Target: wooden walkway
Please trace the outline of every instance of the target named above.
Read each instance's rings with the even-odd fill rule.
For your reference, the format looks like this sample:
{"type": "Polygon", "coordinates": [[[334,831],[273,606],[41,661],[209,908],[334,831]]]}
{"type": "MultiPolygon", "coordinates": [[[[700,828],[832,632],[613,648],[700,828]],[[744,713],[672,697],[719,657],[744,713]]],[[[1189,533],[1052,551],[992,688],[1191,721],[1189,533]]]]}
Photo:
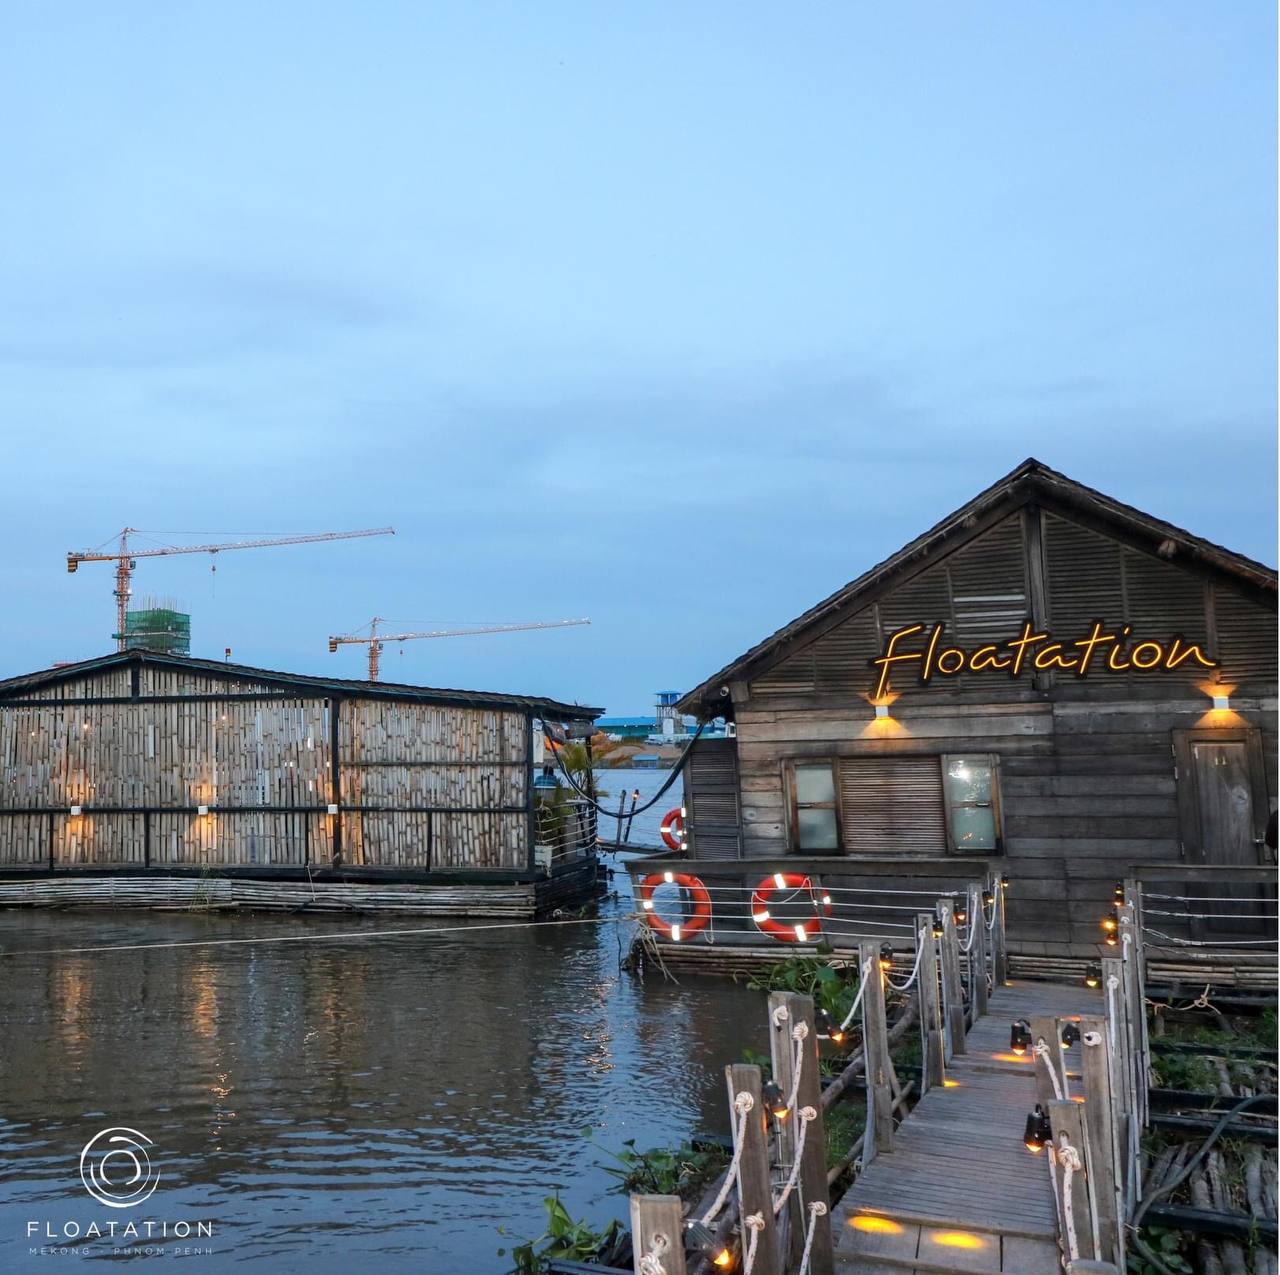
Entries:
{"type": "MultiPolygon", "coordinates": [[[[1060,1270],[1055,1210],[1045,1155],[1029,1152],[1023,1145],[1024,1123],[1036,1100],[1032,1060],[1009,1053],[1010,1022],[1040,1014],[1061,1017],[1102,1012],[1102,994],[1082,987],[1023,981],[1001,988],[991,996],[989,1012],[967,1034],[967,1054],[955,1057],[947,1069],[947,1086],[929,1091],[895,1133],[893,1151],[876,1156],[832,1213],[837,1271],[844,1275],[902,1275],[906,1272],[974,1272],[980,1275],[1056,1275],[1060,1270]]],[[[1067,1065],[1072,1078],[1079,1073],[1079,1045],[1068,1052],[1067,1065]]]]}

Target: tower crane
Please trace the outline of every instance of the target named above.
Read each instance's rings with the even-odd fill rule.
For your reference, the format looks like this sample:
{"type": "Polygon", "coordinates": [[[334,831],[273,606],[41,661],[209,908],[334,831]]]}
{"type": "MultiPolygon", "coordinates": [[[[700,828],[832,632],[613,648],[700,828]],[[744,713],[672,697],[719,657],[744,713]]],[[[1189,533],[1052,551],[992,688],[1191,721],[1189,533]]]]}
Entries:
{"type": "Polygon", "coordinates": [[[586,618],[541,622],[532,622],[488,625],[465,628],[411,632],[394,634],[379,633],[378,626],[386,622],[380,617],[373,617],[368,635],[358,634],[330,636],[328,640],[329,652],[334,653],[341,644],[362,644],[368,646],[368,680],[375,683],[378,679],[380,655],[385,643],[421,639],[429,639],[534,630],[553,629],[587,625],[592,622],[586,618]]]}
{"type": "Polygon", "coordinates": [[[74,574],[82,562],[112,562],[116,564],[114,593],[117,611],[117,631],[115,636],[119,650],[125,650],[128,603],[131,592],[131,580],[137,559],[197,553],[216,554],[223,551],[306,543],[323,542],[395,534],[393,527],[339,532],[326,532],[257,538],[227,543],[184,546],[164,546],[134,550],[129,547],[129,536],[140,533],[137,528],[125,527],[120,533],[117,551],[91,550],[67,553],[67,571],[74,574]]]}

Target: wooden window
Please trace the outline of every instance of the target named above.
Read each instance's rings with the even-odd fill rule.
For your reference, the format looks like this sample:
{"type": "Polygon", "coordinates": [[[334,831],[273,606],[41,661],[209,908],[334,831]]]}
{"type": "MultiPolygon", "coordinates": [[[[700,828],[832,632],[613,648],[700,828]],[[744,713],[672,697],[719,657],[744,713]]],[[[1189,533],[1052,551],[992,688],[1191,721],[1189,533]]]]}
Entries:
{"type": "Polygon", "coordinates": [[[941,759],[949,848],[956,853],[993,853],[1002,850],[1002,838],[998,778],[998,758],[991,754],[949,754],[941,759]]]}
{"type": "Polygon", "coordinates": [[[939,756],[884,756],[796,761],[788,765],[792,851],[800,853],[841,852],[850,856],[937,857],[951,852],[961,854],[1001,853],[1003,847],[998,784],[998,758],[991,754],[956,754],[939,756]]]}
{"type": "Polygon", "coordinates": [[[792,798],[792,847],[798,851],[838,850],[841,844],[835,770],[835,763],[830,760],[794,762],[789,767],[789,788],[792,798]]]}

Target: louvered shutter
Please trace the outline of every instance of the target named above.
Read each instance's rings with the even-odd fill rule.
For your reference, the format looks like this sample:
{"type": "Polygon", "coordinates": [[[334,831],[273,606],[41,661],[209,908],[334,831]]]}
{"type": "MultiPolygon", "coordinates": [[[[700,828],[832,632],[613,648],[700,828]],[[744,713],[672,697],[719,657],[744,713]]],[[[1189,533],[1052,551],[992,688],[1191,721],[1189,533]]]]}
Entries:
{"type": "Polygon", "coordinates": [[[871,662],[879,653],[879,639],[873,612],[866,610],[841,623],[818,639],[812,648],[816,690],[826,693],[868,694],[875,685],[871,662]]]}
{"type": "Polygon", "coordinates": [[[948,561],[955,626],[954,635],[964,647],[1003,643],[1020,632],[1022,623],[1030,614],[1022,517],[1020,513],[1003,520],[981,536],[955,553],[948,561]]]}
{"type": "Polygon", "coordinates": [[[841,759],[839,774],[844,850],[851,855],[867,854],[936,856],[948,852],[940,766],[938,757],[900,757],[841,759]]]}
{"type": "MultiPolygon", "coordinates": [[[[1235,684],[1237,693],[1251,683],[1274,684],[1277,679],[1277,617],[1275,611],[1251,601],[1222,584],[1214,583],[1214,610],[1218,649],[1209,653],[1221,661],[1221,680],[1226,684],[1235,684]]],[[[1204,677],[1212,677],[1212,673],[1205,672],[1204,677]]]]}
{"type": "Polygon", "coordinates": [[[701,740],[693,745],[686,773],[686,786],[690,851],[696,859],[734,859],[740,856],[738,773],[736,739],[701,740]]]}
{"type": "Polygon", "coordinates": [[[1046,513],[1043,520],[1048,600],[1049,622],[1055,632],[1069,639],[1074,633],[1087,634],[1094,620],[1106,621],[1107,626],[1118,630],[1124,618],[1124,598],[1122,576],[1122,548],[1117,542],[1059,517],[1046,513]]]}

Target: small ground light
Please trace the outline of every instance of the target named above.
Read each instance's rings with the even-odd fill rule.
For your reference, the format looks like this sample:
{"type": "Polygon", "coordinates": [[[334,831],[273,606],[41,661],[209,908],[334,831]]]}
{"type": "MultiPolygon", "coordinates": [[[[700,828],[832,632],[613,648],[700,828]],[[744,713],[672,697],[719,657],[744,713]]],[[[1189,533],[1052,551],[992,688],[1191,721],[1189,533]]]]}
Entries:
{"type": "Polygon", "coordinates": [[[1038,1152],[1043,1149],[1046,1144],[1052,1140],[1052,1131],[1049,1119],[1042,1106],[1038,1103],[1032,1112],[1028,1114],[1024,1132],[1024,1145],[1033,1152],[1038,1152]]]}
{"type": "Polygon", "coordinates": [[[726,1268],[732,1264],[733,1254],[728,1247],[717,1241],[711,1229],[699,1221],[692,1220],[685,1223],[686,1243],[718,1267],[726,1268]]]}
{"type": "Polygon", "coordinates": [[[1098,963],[1091,963],[1086,966],[1084,977],[1084,982],[1085,986],[1093,988],[1100,986],[1102,974],[1101,967],[1098,963]]]}
{"type": "Polygon", "coordinates": [[[762,1099],[767,1110],[778,1120],[785,1120],[788,1114],[788,1109],[785,1096],[781,1088],[776,1081],[770,1080],[762,1084],[761,1093],[762,1099]]]}
{"type": "Polygon", "coordinates": [[[1068,1022],[1063,1025],[1061,1035],[1061,1041],[1063,1048],[1069,1048],[1080,1041],[1081,1035],[1079,1027],[1074,1022],[1068,1022]]]}
{"type": "Polygon", "coordinates": [[[817,1008],[814,1015],[816,1028],[819,1034],[826,1036],[833,1044],[839,1044],[845,1040],[845,1033],[833,1016],[825,1009],[817,1008]]]}
{"type": "Polygon", "coordinates": [[[1024,1055],[1031,1046],[1032,1040],[1030,1025],[1027,1019],[1018,1019],[1011,1024],[1010,1035],[1010,1047],[1012,1052],[1020,1056],[1024,1055]]]}
{"type": "Polygon", "coordinates": [[[885,943],[880,946],[878,962],[880,969],[884,971],[888,971],[892,969],[894,955],[894,951],[891,945],[885,943]]]}

